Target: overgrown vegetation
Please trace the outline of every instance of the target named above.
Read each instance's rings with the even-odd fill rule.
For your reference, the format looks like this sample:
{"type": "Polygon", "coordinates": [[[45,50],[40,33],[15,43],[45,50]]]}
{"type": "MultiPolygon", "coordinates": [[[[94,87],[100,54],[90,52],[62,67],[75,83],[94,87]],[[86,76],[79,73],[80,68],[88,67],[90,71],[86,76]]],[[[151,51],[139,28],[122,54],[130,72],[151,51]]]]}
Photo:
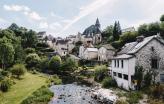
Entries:
{"type": "Polygon", "coordinates": [[[53,92],[52,92],[45,86],[43,86],[37,90],[36,91],[31,94],[33,95],[31,95],[27,98],[22,101],[21,104],[47,104],[53,96],[53,92]]]}

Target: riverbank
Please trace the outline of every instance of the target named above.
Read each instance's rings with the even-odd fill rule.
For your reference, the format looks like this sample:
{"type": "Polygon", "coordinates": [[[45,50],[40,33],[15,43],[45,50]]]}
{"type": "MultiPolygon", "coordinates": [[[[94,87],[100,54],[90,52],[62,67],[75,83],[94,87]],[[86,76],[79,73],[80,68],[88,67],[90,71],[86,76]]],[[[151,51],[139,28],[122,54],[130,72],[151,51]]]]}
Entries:
{"type": "Polygon", "coordinates": [[[0,96],[0,104],[20,104],[23,100],[29,96],[35,91],[39,88],[44,85],[46,85],[46,80],[48,79],[41,74],[32,74],[28,72],[24,75],[26,76],[23,76],[21,80],[19,80],[15,79],[15,83],[8,92],[4,93],[3,92],[0,96]]]}

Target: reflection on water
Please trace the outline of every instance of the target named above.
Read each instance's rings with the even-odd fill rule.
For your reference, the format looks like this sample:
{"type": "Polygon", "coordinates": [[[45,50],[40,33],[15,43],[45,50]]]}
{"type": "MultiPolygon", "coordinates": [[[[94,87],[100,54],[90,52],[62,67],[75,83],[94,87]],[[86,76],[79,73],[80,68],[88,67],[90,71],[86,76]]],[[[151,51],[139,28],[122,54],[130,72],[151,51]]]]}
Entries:
{"type": "Polygon", "coordinates": [[[91,89],[90,87],[75,85],[77,84],[68,84],[64,85],[54,85],[50,87],[50,90],[55,93],[53,94],[55,95],[53,99],[52,100],[49,104],[98,104],[95,100],[91,98],[91,89]]]}

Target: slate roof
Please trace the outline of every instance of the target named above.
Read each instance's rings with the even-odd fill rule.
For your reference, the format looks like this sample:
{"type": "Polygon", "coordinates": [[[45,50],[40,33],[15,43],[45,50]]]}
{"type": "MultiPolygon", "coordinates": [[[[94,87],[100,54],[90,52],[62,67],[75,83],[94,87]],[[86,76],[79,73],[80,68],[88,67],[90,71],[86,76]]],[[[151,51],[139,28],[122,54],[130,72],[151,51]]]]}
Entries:
{"type": "Polygon", "coordinates": [[[133,55],[121,54],[123,55],[119,55],[113,58],[114,59],[128,59],[133,57],[133,55]]]}
{"type": "Polygon", "coordinates": [[[90,51],[91,52],[98,52],[98,49],[96,48],[87,48],[86,50],[90,51]]]}
{"type": "Polygon", "coordinates": [[[100,47],[102,47],[106,48],[108,50],[116,50],[109,44],[105,44],[100,47]]]}
{"type": "Polygon", "coordinates": [[[113,58],[121,58],[119,57],[123,58],[127,58],[128,56],[129,55],[134,56],[132,55],[136,53],[147,44],[153,39],[156,39],[163,44],[164,44],[164,40],[160,37],[158,35],[154,35],[149,37],[144,38],[144,40],[140,42],[133,42],[125,44],[122,48],[121,51],[118,52],[116,57],[113,58]]]}
{"type": "Polygon", "coordinates": [[[60,39],[62,40],[57,40],[56,45],[59,44],[67,44],[69,40],[60,39]]]}

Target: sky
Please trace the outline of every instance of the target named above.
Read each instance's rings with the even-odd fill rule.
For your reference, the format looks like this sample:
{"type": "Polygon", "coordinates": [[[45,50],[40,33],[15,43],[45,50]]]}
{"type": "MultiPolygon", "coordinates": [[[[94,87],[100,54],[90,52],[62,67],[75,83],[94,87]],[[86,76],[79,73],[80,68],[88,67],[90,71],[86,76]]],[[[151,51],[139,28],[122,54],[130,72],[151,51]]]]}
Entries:
{"type": "Polygon", "coordinates": [[[119,21],[122,29],[135,26],[133,27],[137,28],[140,24],[147,23],[159,21],[160,16],[164,13],[164,0],[0,0],[0,28],[6,28],[12,24],[10,23],[16,23],[17,25],[25,27],[29,29],[32,29],[38,32],[39,31],[46,31],[48,35],[49,34],[53,35],[55,37],[65,37],[69,35],[75,35],[79,32],[83,32],[85,28],[93,24],[95,24],[96,18],[99,18],[102,31],[106,26],[113,25],[115,21],[119,21]]]}

